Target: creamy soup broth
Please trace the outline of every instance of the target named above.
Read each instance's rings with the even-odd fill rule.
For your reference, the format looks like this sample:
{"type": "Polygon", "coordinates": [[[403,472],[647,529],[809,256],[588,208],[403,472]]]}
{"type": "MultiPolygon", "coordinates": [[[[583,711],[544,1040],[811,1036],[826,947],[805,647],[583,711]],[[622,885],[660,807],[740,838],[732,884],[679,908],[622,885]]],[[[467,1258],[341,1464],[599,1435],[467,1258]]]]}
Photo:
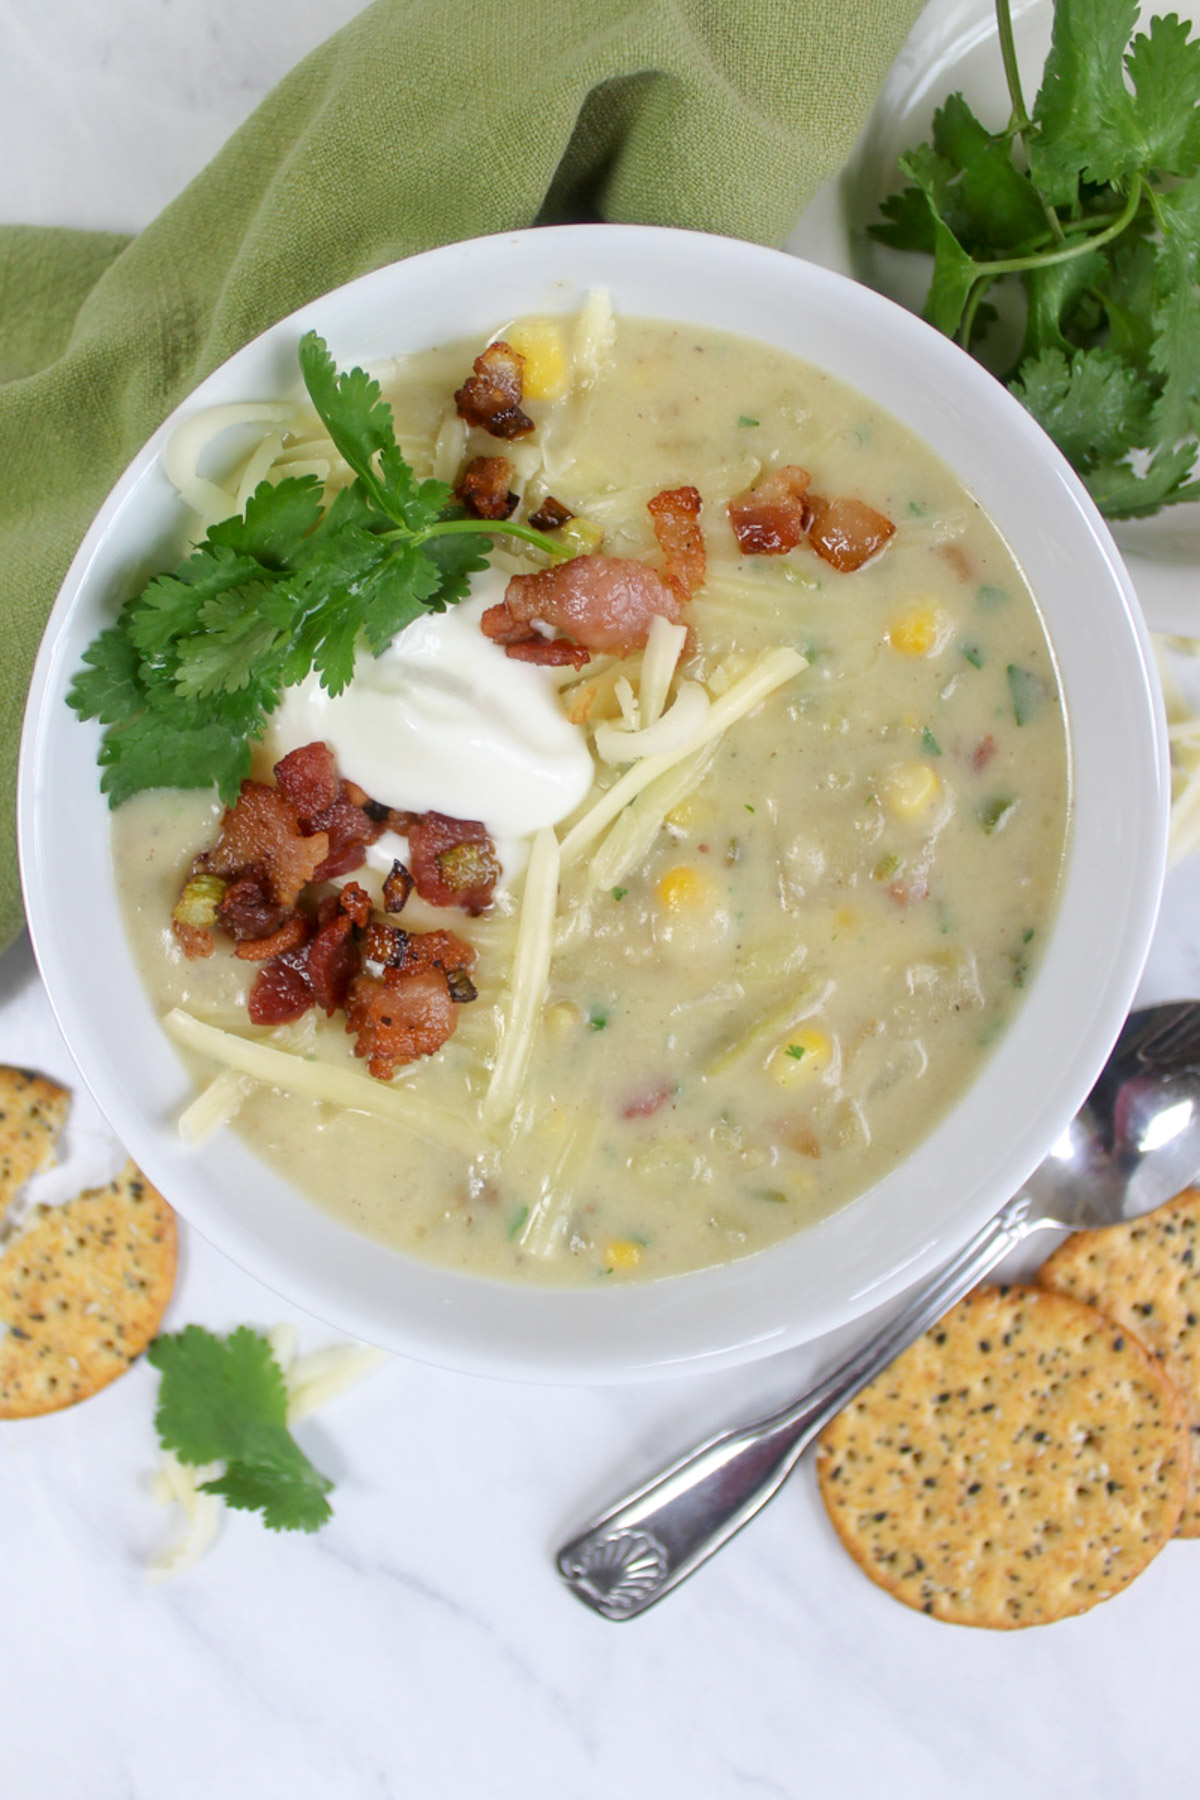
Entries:
{"type": "MultiPolygon", "coordinates": [[[[470,1272],[560,1284],[647,1278],[689,1271],[761,1249],[843,1206],[902,1162],[973,1080],[1022,997],[1053,919],[1069,812],[1067,733],[1051,652],[1032,595],[998,533],[949,469],[893,418],[827,375],[766,346],[691,328],[622,320],[610,358],[589,391],[531,408],[539,429],[520,454],[533,499],[546,490],[605,530],[604,550],[658,561],[644,502],[684,482],[701,490],[709,575],[687,611],[691,638],[677,674],[720,691],[773,645],[794,645],[808,665],[717,743],[700,778],[670,806],[646,853],[612,885],[597,886],[589,853],[562,874],[557,946],[531,1068],[513,1125],[489,1137],[478,1115],[503,1013],[521,881],[477,920],[420,908],[406,923],[449,924],[478,948],[478,995],[443,1051],[394,1078],[464,1117],[461,1148],[440,1148],[366,1114],[257,1087],[242,1104],[234,1128],[317,1204],[389,1245],[470,1272]],[[804,543],[784,556],[741,556],[726,516],[727,501],[777,464],[803,464],[820,493],[861,496],[897,526],[888,548],[853,574],[831,569],[804,543]]],[[[253,1036],[241,1005],[252,971],[227,953],[188,964],[172,941],[168,916],[193,854],[212,838],[220,809],[201,796],[157,792],[128,803],[115,814],[115,851],[132,941],[153,998],[253,1036]]],[[[479,347],[435,352],[402,368],[394,390],[398,432],[411,460],[429,465],[450,394],[479,347]]],[[[637,675],[634,661],[586,669],[563,685],[563,704],[594,719],[615,712],[614,678],[637,675]]],[[[362,1070],[339,1018],[321,1025],[306,1053],[362,1070]]]]}

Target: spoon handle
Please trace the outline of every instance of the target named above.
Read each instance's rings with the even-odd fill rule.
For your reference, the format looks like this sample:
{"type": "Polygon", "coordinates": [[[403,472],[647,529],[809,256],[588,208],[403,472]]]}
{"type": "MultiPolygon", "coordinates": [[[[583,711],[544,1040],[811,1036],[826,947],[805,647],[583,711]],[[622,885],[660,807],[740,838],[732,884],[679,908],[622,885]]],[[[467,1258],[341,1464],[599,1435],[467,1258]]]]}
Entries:
{"type": "Polygon", "coordinates": [[[560,1575],[579,1599],[607,1619],[621,1621],[637,1616],[683,1581],[752,1519],[781,1486],[807,1446],[844,1405],[983,1278],[1043,1219],[1031,1215],[1031,1199],[1021,1194],[1007,1204],[948,1265],[816,1387],[785,1408],[715,1436],[668,1467],[565,1544],[555,1558],[560,1575]]]}

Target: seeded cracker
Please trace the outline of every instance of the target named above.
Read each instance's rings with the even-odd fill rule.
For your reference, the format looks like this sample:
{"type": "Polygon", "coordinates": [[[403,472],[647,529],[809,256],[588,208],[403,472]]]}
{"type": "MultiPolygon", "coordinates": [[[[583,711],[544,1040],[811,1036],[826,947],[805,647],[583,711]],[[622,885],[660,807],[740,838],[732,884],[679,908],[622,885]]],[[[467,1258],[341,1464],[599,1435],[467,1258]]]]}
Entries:
{"type": "Polygon", "coordinates": [[[915,1344],[832,1423],[819,1443],[818,1472],[822,1496],[842,1541],[867,1574],[905,1603],[949,1622],[1006,1630],[1046,1623],[1085,1611],[1126,1587],[1171,1537],[1179,1520],[1188,1481],[1188,1431],[1183,1405],[1160,1363],[1126,1330],[1077,1300],[1032,1288],[979,1289],[915,1344]]]}
{"type": "Polygon", "coordinates": [[[1053,1253],[1038,1273],[1038,1284],[1091,1303],[1133,1330],[1163,1365],[1182,1396],[1189,1415],[1192,1437],[1192,1477],[1178,1535],[1200,1537],[1200,1190],[1189,1189],[1142,1219],[1107,1228],[1075,1233],[1053,1253]]]}
{"type": "Polygon", "coordinates": [[[110,1185],[82,1194],[60,1207],[39,1206],[0,1254],[0,1419],[14,1419],[51,1412],[85,1399],[126,1371],[154,1337],[172,1288],[176,1264],[176,1229],[173,1211],[130,1162],[110,1185]]]}
{"type": "Polygon", "coordinates": [[[24,1182],[53,1162],[55,1143],[65,1121],[70,1103],[69,1091],[47,1077],[22,1069],[0,1065],[0,1221],[14,1195],[24,1182]]]}

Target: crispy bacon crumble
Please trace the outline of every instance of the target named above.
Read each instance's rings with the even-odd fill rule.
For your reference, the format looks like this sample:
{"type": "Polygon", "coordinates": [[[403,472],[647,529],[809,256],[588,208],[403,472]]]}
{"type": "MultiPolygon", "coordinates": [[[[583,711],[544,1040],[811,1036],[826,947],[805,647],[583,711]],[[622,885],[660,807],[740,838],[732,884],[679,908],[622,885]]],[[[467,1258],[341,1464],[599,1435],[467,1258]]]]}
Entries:
{"type": "Polygon", "coordinates": [[[522,410],[524,358],[503,340],[496,340],[474,361],[473,373],[454,395],[457,412],[469,425],[485,430],[491,435],[507,440],[526,435],[534,429],[534,422],[522,410]]]}
{"type": "Polygon", "coordinates": [[[388,825],[408,834],[413,871],[396,861],[383,885],[383,904],[392,915],[401,911],[414,887],[429,902],[477,913],[489,905],[501,869],[490,836],[481,822],[456,820],[440,814],[399,814],[369,799],[360,787],[339,778],[329,746],[317,742],[292,752],[275,765],[276,786],[249,780],[223,818],[217,842],[198,857],[173,915],[173,930],[187,957],[210,956],[216,929],[233,939],[237,958],[259,964],[246,1004],[253,1024],[272,1027],[295,1020],[317,1005],[330,1017],[341,1009],[372,1074],[387,1080],[399,1065],[438,1050],[455,1029],[457,1006],[473,1000],[475,949],[447,930],[408,931],[377,916],[369,892],[354,880],[321,894],[324,884],[362,865],[367,847],[388,825]]]}

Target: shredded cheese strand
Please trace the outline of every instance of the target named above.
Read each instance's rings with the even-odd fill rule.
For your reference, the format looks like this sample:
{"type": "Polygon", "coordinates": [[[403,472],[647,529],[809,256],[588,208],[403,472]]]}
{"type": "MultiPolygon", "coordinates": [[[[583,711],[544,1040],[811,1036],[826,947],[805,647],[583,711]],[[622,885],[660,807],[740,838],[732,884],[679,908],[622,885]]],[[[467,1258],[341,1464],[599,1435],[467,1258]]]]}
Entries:
{"type": "Polygon", "coordinates": [[[183,423],[169,438],[163,456],[164,471],[185,502],[207,526],[238,511],[236,494],[199,474],[199,459],[215,438],[226,430],[239,425],[277,425],[285,430],[302,428],[309,418],[305,410],[294,404],[261,402],[224,405],[210,408],[183,423]]]}
{"type": "Polygon", "coordinates": [[[687,640],[687,626],[674,623],[658,613],[652,619],[640,669],[638,699],[639,723],[643,729],[653,726],[663,714],[672,681],[687,640]]]}
{"type": "Polygon", "coordinates": [[[514,949],[508,1012],[483,1106],[484,1122],[493,1127],[507,1120],[514,1112],[531,1055],[550,970],[557,899],[560,852],[552,829],[544,828],[534,837],[526,873],[514,949]]]}
{"type": "Polygon", "coordinates": [[[690,756],[660,777],[628,806],[615,821],[595,853],[588,883],[593,890],[606,890],[618,885],[627,873],[648,854],[669,812],[693,791],[709,767],[715,746],[710,744],[690,756]]]}
{"type": "Polygon", "coordinates": [[[172,1009],[162,1022],[177,1042],[259,1082],[352,1110],[369,1112],[402,1124],[419,1136],[442,1147],[462,1151],[470,1134],[467,1120],[425,1100],[416,1093],[334,1065],[306,1059],[262,1042],[251,1040],[198,1019],[179,1008],[172,1009]]]}
{"type": "Polygon", "coordinates": [[[785,645],[765,653],[748,673],[742,677],[711,705],[703,725],[670,751],[643,758],[600,795],[589,811],[569,830],[561,845],[562,867],[572,864],[627,804],[669,769],[719,736],[774,691],[807,667],[807,661],[799,652],[785,645]]]}

